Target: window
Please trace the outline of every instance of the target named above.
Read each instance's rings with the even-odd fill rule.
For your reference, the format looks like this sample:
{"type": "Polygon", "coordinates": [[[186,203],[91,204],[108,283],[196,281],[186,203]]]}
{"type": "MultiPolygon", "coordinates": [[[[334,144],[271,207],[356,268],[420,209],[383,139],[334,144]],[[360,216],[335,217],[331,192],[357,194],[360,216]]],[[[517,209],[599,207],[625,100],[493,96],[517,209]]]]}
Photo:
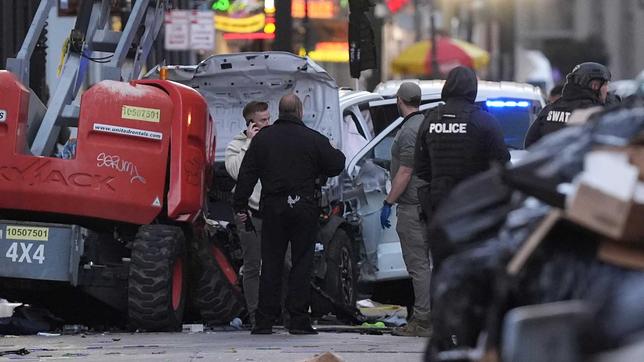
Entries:
{"type": "Polygon", "coordinates": [[[355,126],[355,132],[356,132],[366,139],[366,136],[364,131],[360,125],[357,115],[354,112],[347,110],[343,113],[344,120],[347,124],[347,127],[351,128],[352,130],[355,126]],[[353,122],[353,126],[349,127],[348,124],[349,124],[353,122]]]}
{"type": "Polygon", "coordinates": [[[360,114],[362,115],[364,122],[364,123],[368,129],[367,131],[369,134],[369,139],[373,139],[375,136],[373,121],[371,115],[368,102],[363,104],[359,105],[360,114]]]}
{"type": "MultiPolygon", "coordinates": [[[[527,100],[531,104],[526,107],[522,107],[514,106],[510,107],[500,106],[486,106],[486,103],[480,103],[481,107],[491,113],[499,122],[502,128],[506,145],[510,148],[519,150],[523,149],[524,139],[528,129],[538,113],[541,109],[541,105],[535,101],[527,100]]],[[[516,102],[526,102],[526,100],[516,100],[516,102]]],[[[487,100],[493,102],[496,100],[487,100]]],[[[503,101],[497,104],[500,105],[503,101]]]]}
{"type": "Polygon", "coordinates": [[[368,142],[364,132],[356,115],[352,110],[345,110],[343,114],[342,131],[342,150],[345,156],[347,164],[368,142]]]}
{"type": "Polygon", "coordinates": [[[360,160],[359,164],[363,164],[367,160],[372,160],[374,164],[375,164],[387,170],[391,169],[390,168],[391,162],[391,150],[394,139],[400,129],[400,126],[398,126],[388,134],[381,140],[360,160]]]}

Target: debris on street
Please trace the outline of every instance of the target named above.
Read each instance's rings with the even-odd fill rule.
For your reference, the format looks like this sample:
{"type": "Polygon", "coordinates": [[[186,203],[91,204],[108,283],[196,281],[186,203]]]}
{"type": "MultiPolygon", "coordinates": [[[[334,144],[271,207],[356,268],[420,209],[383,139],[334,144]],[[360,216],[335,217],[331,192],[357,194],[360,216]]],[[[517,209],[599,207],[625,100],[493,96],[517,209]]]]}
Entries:
{"type": "Polygon", "coordinates": [[[45,309],[26,305],[19,305],[13,309],[13,314],[9,317],[0,318],[0,334],[21,335],[32,335],[41,332],[49,332],[54,331],[62,327],[64,321],[45,309]]]}
{"type": "Polygon", "coordinates": [[[12,316],[14,312],[15,308],[22,305],[22,303],[11,303],[5,299],[0,299],[0,318],[7,318],[12,316]]]}
{"type": "Polygon", "coordinates": [[[383,304],[368,299],[364,300],[361,300],[357,302],[360,311],[366,318],[368,323],[376,323],[381,322],[386,325],[392,327],[400,326],[407,323],[407,311],[406,307],[388,304],[383,304]]]}
{"type": "Polygon", "coordinates": [[[64,325],[63,328],[63,334],[77,334],[86,332],[89,330],[87,326],[82,325],[78,324],[75,324],[71,325],[64,325]]]}
{"type": "Polygon", "coordinates": [[[16,350],[12,350],[0,351],[0,356],[15,355],[22,356],[30,354],[30,351],[24,348],[23,348],[16,350]]]}
{"type": "Polygon", "coordinates": [[[337,355],[331,352],[326,352],[322,354],[311,359],[308,359],[304,362],[344,362],[344,359],[341,358],[337,355]]]}
{"type": "Polygon", "coordinates": [[[240,318],[236,317],[231,321],[229,325],[237,330],[241,330],[242,328],[242,321],[240,318]]]}
{"type": "Polygon", "coordinates": [[[182,332],[187,333],[199,333],[204,332],[204,325],[202,324],[183,324],[182,328],[182,332]]]}

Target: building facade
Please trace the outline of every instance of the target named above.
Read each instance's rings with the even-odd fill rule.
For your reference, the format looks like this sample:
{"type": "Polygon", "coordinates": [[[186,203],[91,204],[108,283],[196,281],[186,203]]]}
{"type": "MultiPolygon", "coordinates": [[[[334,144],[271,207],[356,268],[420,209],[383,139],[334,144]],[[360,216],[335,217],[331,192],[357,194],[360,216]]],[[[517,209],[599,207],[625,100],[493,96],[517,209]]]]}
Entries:
{"type": "MultiPolygon", "coordinates": [[[[613,79],[630,79],[636,77],[644,68],[644,41],[641,37],[644,33],[644,1],[640,0],[515,0],[516,40],[517,44],[525,48],[544,50],[551,44],[559,39],[573,39],[581,42],[590,39],[589,46],[596,44],[603,47],[607,56],[608,65],[613,75],[613,79]],[[594,43],[595,39],[601,42],[594,43]]],[[[561,69],[565,73],[570,69],[561,69]]]]}

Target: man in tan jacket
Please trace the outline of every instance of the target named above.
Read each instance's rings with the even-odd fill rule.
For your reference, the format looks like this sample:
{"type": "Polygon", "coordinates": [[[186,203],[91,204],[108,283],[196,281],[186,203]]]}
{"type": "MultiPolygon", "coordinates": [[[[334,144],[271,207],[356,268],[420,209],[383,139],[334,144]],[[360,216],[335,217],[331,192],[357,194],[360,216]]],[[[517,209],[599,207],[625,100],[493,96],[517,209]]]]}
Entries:
{"type": "MultiPolygon", "coordinates": [[[[243,222],[236,220],[237,228],[240,234],[240,239],[243,255],[243,288],[251,323],[254,327],[254,317],[258,304],[259,285],[261,261],[261,245],[260,241],[262,226],[261,216],[259,212],[259,204],[261,193],[261,184],[258,180],[249,199],[248,205],[256,231],[247,231],[243,222]]],[[[263,102],[252,101],[243,108],[243,115],[248,128],[235,137],[227,146],[225,153],[225,167],[230,176],[237,181],[241,165],[246,152],[256,134],[263,128],[269,125],[270,116],[267,103],[263,102]]]]}

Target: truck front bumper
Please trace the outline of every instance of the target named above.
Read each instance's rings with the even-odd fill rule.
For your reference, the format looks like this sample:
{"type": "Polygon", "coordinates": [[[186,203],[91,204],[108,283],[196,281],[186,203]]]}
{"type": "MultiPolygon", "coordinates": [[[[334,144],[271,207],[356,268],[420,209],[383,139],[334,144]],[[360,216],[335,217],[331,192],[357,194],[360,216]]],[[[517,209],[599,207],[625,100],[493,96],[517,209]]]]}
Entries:
{"type": "Polygon", "coordinates": [[[84,229],[76,225],[28,222],[5,220],[0,220],[0,277],[68,282],[74,286],[78,285],[80,257],[83,253],[84,243],[84,229]]]}

